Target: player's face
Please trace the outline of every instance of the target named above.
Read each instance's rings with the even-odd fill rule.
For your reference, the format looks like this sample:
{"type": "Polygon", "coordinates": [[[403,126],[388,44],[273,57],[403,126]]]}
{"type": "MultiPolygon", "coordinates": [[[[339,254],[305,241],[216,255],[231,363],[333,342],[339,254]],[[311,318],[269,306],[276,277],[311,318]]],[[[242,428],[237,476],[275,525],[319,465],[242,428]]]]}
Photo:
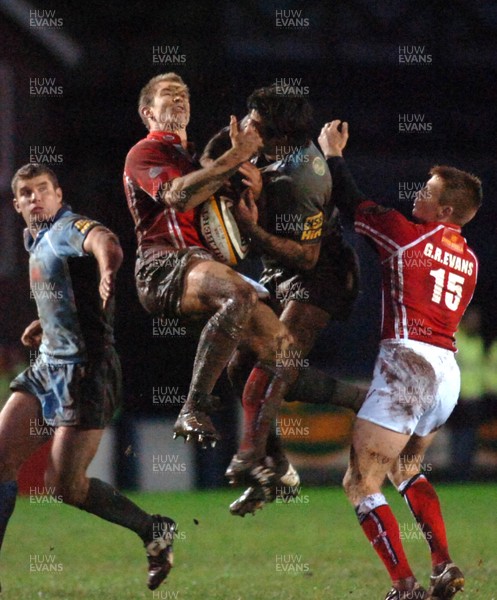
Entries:
{"type": "Polygon", "coordinates": [[[412,215],[421,222],[436,222],[443,218],[443,207],[439,202],[443,189],[443,181],[435,175],[430,178],[426,184],[416,195],[412,212],[412,215]]]}
{"type": "Polygon", "coordinates": [[[146,108],[146,115],[151,122],[151,129],[178,132],[187,128],[190,116],[190,110],[189,93],[186,86],[176,82],[169,81],[159,82],[156,88],[152,105],[146,108]]]}
{"type": "Polygon", "coordinates": [[[14,206],[16,211],[21,214],[28,226],[35,228],[48,220],[55,215],[60,208],[62,203],[62,192],[61,188],[55,188],[48,175],[44,174],[30,179],[20,179],[17,184],[16,194],[14,200],[14,206]]]}
{"type": "Polygon", "coordinates": [[[278,145],[281,145],[281,140],[275,137],[272,129],[268,127],[263,118],[256,110],[252,109],[249,115],[249,119],[246,126],[250,127],[251,126],[257,130],[263,141],[262,153],[271,155],[275,153],[278,145]]]}

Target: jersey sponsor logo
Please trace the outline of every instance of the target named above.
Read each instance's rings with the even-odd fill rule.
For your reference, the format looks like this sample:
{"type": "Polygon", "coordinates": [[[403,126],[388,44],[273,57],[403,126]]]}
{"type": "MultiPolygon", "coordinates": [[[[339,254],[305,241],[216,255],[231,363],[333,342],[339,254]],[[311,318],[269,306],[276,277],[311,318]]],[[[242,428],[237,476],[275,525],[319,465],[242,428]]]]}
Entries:
{"type": "Polygon", "coordinates": [[[97,222],[92,220],[84,219],[79,219],[81,220],[77,220],[74,224],[75,228],[79,230],[82,234],[85,234],[89,229],[97,224],[97,222]]]}
{"type": "Polygon", "coordinates": [[[319,157],[315,157],[312,163],[312,167],[315,174],[319,176],[324,176],[324,175],[326,171],[326,165],[323,159],[319,157]]]}
{"type": "Polygon", "coordinates": [[[304,223],[303,231],[301,237],[301,241],[308,241],[318,239],[322,234],[322,229],[324,220],[324,216],[322,212],[317,213],[319,214],[307,217],[304,223]]]}
{"type": "Polygon", "coordinates": [[[442,239],[442,244],[448,247],[454,251],[462,254],[464,251],[464,240],[461,235],[453,230],[449,229],[445,229],[442,239]]]}
{"type": "Polygon", "coordinates": [[[471,276],[473,272],[475,265],[473,261],[456,256],[453,254],[436,246],[429,241],[425,246],[423,251],[424,255],[436,261],[456,270],[471,276]]]}
{"type": "Polygon", "coordinates": [[[163,169],[163,167],[159,166],[154,166],[149,169],[149,176],[151,179],[155,179],[157,177],[162,173],[163,169]]]}

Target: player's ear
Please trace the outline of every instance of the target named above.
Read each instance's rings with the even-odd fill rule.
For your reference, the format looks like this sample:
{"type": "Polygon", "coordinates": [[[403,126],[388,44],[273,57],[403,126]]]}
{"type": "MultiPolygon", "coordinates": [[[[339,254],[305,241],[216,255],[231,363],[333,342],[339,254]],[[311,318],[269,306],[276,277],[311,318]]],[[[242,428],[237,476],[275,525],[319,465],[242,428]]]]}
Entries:
{"type": "Polygon", "coordinates": [[[145,106],[141,109],[141,113],[146,119],[153,120],[153,112],[150,106],[145,106]]]}
{"type": "Polygon", "coordinates": [[[442,206],[440,212],[440,216],[444,219],[450,218],[452,215],[454,211],[453,207],[449,205],[444,205],[446,206],[442,206]]]}
{"type": "Polygon", "coordinates": [[[58,186],[55,190],[55,193],[57,198],[59,202],[59,204],[62,204],[63,193],[61,188],[59,187],[58,186]]]}
{"type": "Polygon", "coordinates": [[[14,209],[15,209],[17,213],[21,213],[21,210],[19,206],[19,203],[16,197],[13,198],[13,203],[14,209]]]}

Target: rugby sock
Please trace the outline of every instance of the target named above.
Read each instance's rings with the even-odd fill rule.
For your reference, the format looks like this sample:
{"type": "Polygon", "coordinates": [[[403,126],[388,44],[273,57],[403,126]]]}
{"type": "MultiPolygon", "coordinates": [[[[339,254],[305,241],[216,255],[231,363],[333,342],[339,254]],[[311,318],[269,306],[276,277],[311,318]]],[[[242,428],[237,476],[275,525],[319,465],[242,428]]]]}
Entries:
{"type": "Polygon", "coordinates": [[[272,458],[274,463],[278,465],[278,471],[283,471],[284,467],[285,473],[288,468],[289,462],[286,457],[281,439],[277,434],[276,428],[273,422],[269,431],[267,440],[266,449],[266,455],[272,458]]]}
{"type": "Polygon", "coordinates": [[[355,385],[340,381],[336,379],[327,373],[311,367],[300,370],[296,381],[285,396],[285,400],[288,402],[298,401],[315,404],[330,404],[352,409],[357,413],[364,400],[367,390],[366,390],[355,385]]]}
{"type": "Polygon", "coordinates": [[[207,322],[202,331],[197,347],[193,368],[190,392],[181,412],[197,409],[193,397],[193,391],[199,392],[203,394],[211,394],[213,388],[237,347],[251,314],[250,306],[233,302],[226,302],[207,322]]]}
{"type": "Polygon", "coordinates": [[[431,552],[432,566],[451,561],[448,550],[448,545],[445,527],[439,500],[435,490],[423,474],[418,474],[401,484],[398,489],[401,494],[405,499],[411,511],[422,530],[431,552]]]}
{"type": "Polygon", "coordinates": [[[0,548],[1,548],[8,522],[14,510],[18,488],[17,482],[14,480],[13,480],[0,483],[0,548]]]}
{"type": "Polygon", "coordinates": [[[393,582],[409,578],[414,576],[406,558],[400,537],[400,532],[398,524],[383,494],[378,493],[364,497],[355,509],[361,527],[388,571],[393,582]]]}
{"type": "Polygon", "coordinates": [[[271,374],[259,367],[254,367],[245,385],[242,397],[242,402],[244,417],[243,430],[243,434],[239,449],[241,453],[253,451],[256,432],[256,425],[264,398],[266,389],[270,380],[271,374]]]}
{"type": "Polygon", "coordinates": [[[288,390],[289,385],[279,376],[273,375],[263,400],[261,404],[255,425],[256,427],[254,432],[253,443],[256,457],[262,458],[266,456],[268,437],[275,418],[276,418],[284,396],[288,390]]]}
{"type": "Polygon", "coordinates": [[[90,478],[88,493],[85,500],[78,508],[111,522],[127,528],[138,534],[144,542],[150,541],[153,537],[153,530],[154,520],[152,516],[144,511],[109,484],[101,480],[94,478],[90,478]]]}

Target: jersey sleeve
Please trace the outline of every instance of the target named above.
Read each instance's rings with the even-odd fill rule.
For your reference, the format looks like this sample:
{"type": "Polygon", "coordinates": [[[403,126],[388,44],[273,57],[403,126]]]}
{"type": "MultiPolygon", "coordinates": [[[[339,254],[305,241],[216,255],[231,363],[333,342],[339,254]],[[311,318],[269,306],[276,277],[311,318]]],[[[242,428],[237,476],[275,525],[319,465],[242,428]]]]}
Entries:
{"type": "Polygon", "coordinates": [[[292,177],[285,175],[280,175],[270,180],[265,187],[266,196],[270,199],[271,227],[275,234],[292,239],[303,244],[315,244],[320,242],[323,234],[324,218],[323,208],[317,198],[312,195],[311,187],[297,185],[292,177]]]}
{"type": "Polygon", "coordinates": [[[128,155],[125,167],[125,173],[133,182],[150,196],[155,202],[160,202],[160,193],[164,190],[168,188],[173,179],[182,175],[181,171],[172,159],[168,159],[168,156],[161,149],[158,144],[151,142],[133,148],[128,155]]]}
{"type": "Polygon", "coordinates": [[[409,220],[396,210],[378,204],[372,201],[367,200],[359,204],[355,212],[354,228],[356,232],[370,238],[382,255],[388,255],[393,253],[419,235],[416,225],[409,220]]]}
{"type": "Polygon", "coordinates": [[[332,192],[332,199],[335,205],[340,211],[340,213],[353,220],[357,206],[367,199],[364,193],[358,187],[343,157],[339,156],[335,156],[327,159],[327,163],[331,173],[333,185],[332,192]]]}
{"type": "Polygon", "coordinates": [[[73,257],[88,256],[83,247],[84,242],[89,232],[95,227],[102,226],[99,222],[80,215],[72,215],[63,218],[56,222],[52,228],[49,235],[49,242],[55,254],[60,257],[73,257]]]}

